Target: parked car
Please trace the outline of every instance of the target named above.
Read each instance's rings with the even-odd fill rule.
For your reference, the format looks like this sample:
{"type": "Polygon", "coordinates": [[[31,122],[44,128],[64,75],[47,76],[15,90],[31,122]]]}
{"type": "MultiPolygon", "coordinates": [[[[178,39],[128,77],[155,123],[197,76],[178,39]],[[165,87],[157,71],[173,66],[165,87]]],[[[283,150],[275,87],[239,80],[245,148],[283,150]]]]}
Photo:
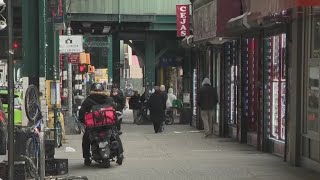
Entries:
{"type": "Polygon", "coordinates": [[[6,155],[7,139],[7,117],[3,109],[2,103],[0,99],[0,155],[6,155]]]}
{"type": "MultiPolygon", "coordinates": [[[[22,93],[20,92],[15,92],[14,95],[14,124],[17,125],[22,125],[22,93]]],[[[9,100],[8,95],[8,89],[5,87],[0,87],[0,99],[3,105],[3,109],[7,116],[8,116],[8,104],[9,100]]]]}

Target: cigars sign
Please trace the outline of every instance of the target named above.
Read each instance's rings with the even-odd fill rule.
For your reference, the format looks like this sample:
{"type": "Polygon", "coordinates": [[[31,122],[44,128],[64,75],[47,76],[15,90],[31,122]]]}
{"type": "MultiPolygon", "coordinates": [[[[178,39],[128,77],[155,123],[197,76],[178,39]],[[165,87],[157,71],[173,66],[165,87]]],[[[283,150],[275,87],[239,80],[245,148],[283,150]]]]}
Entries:
{"type": "Polygon", "coordinates": [[[189,5],[176,5],[176,9],[177,23],[177,37],[182,37],[189,36],[190,34],[190,16],[189,5]]]}

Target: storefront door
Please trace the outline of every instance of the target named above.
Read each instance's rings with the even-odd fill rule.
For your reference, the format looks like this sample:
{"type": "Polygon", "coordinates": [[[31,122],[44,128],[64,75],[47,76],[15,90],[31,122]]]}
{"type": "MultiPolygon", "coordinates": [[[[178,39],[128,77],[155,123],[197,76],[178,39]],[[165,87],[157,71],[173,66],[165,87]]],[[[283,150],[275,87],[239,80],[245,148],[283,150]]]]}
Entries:
{"type": "Polygon", "coordinates": [[[266,136],[267,145],[266,150],[282,156],[284,156],[284,152],[286,133],[285,125],[286,123],[286,81],[287,77],[286,66],[286,34],[282,34],[274,36],[268,37],[264,39],[264,105],[264,123],[266,136]]]}

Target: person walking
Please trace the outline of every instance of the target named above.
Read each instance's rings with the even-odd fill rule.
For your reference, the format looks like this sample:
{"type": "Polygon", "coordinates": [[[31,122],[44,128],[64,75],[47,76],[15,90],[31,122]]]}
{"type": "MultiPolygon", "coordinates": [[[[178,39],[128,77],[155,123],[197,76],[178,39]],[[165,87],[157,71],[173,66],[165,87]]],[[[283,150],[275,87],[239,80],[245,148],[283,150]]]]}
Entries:
{"type": "Polygon", "coordinates": [[[167,108],[171,108],[173,105],[173,101],[177,99],[176,95],[173,94],[173,88],[169,88],[168,90],[167,99],[167,103],[166,101],[167,107],[167,108]]]}
{"type": "Polygon", "coordinates": [[[140,111],[141,107],[140,96],[138,92],[139,91],[134,91],[134,95],[130,98],[129,103],[129,109],[132,109],[133,111],[133,118],[135,124],[137,121],[138,115],[140,111]]]}
{"type": "Polygon", "coordinates": [[[150,115],[152,122],[153,120],[154,129],[155,133],[162,132],[160,128],[161,128],[161,124],[164,118],[166,105],[166,100],[162,93],[161,92],[159,87],[157,85],[155,88],[155,92],[152,94],[151,95],[148,102],[150,111],[150,115]]]}
{"type": "MultiPolygon", "coordinates": [[[[112,89],[111,96],[113,99],[116,105],[116,111],[119,111],[123,113],[123,112],[124,107],[125,109],[126,99],[123,93],[116,84],[114,85],[113,85],[112,89]]],[[[119,132],[119,134],[122,134],[121,130],[121,126],[122,120],[121,118],[117,123],[117,128],[119,132]]]]}
{"type": "MultiPolygon", "coordinates": [[[[165,85],[161,85],[160,87],[160,91],[165,100],[167,101],[168,97],[167,92],[166,94],[166,89],[165,85]]],[[[164,113],[162,121],[160,123],[160,127],[159,132],[163,132],[164,130],[164,125],[165,117],[165,113],[164,113]]]]}
{"type": "Polygon", "coordinates": [[[201,112],[201,118],[203,122],[204,128],[204,133],[205,133],[204,137],[207,137],[212,135],[213,133],[213,126],[212,128],[213,122],[213,111],[216,106],[218,102],[217,88],[211,86],[210,80],[207,78],[205,78],[202,83],[202,87],[200,89],[198,93],[197,103],[200,108],[201,112]]]}

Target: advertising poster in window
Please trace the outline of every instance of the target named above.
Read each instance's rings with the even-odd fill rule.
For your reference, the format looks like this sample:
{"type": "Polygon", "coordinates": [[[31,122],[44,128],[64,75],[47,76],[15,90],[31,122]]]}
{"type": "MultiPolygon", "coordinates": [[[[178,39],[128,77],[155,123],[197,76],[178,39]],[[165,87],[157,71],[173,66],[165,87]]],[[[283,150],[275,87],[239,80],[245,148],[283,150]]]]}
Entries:
{"type": "Polygon", "coordinates": [[[277,138],[278,138],[278,106],[279,108],[278,103],[278,96],[279,98],[278,91],[278,82],[273,82],[273,91],[272,91],[273,93],[272,98],[273,96],[272,101],[272,137],[277,138]]]}
{"type": "Polygon", "coordinates": [[[285,139],[285,122],[286,116],[285,118],[286,106],[286,82],[281,82],[281,139],[285,139]]]}
{"type": "Polygon", "coordinates": [[[197,71],[198,70],[194,69],[193,76],[193,115],[196,116],[197,108],[197,71]]]}

